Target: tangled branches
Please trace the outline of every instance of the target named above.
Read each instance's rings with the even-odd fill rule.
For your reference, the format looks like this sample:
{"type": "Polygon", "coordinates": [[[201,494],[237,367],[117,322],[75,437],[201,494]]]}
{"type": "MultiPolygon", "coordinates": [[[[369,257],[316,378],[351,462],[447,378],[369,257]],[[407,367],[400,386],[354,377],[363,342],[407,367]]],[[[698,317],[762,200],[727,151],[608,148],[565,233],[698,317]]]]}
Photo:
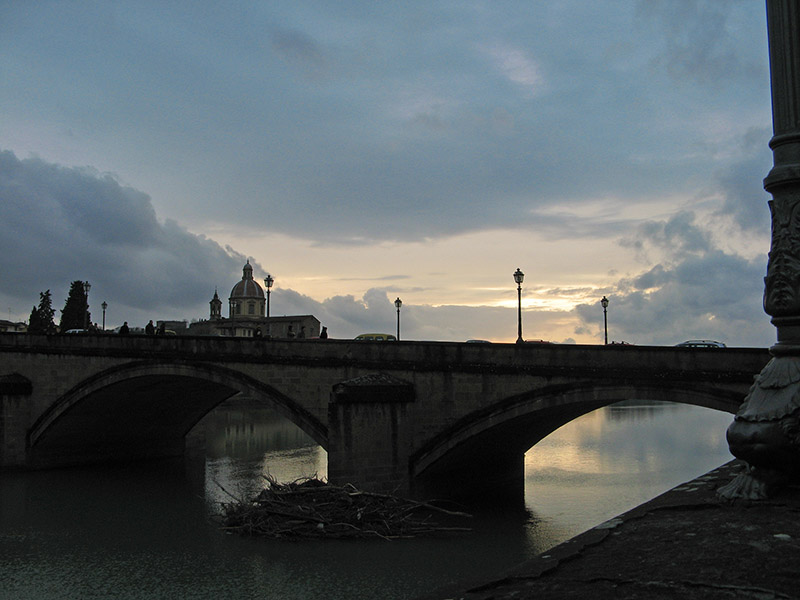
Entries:
{"type": "Polygon", "coordinates": [[[386,539],[407,538],[443,532],[469,532],[470,528],[441,526],[431,520],[432,514],[437,513],[453,517],[472,517],[466,513],[446,510],[425,502],[418,502],[389,495],[362,491],[349,484],[340,487],[330,485],[316,478],[304,478],[283,485],[266,476],[268,486],[253,500],[240,500],[232,496],[233,502],[222,503],[222,525],[225,530],[246,535],[296,539],[319,538],[357,538],[378,537],[386,539]]]}

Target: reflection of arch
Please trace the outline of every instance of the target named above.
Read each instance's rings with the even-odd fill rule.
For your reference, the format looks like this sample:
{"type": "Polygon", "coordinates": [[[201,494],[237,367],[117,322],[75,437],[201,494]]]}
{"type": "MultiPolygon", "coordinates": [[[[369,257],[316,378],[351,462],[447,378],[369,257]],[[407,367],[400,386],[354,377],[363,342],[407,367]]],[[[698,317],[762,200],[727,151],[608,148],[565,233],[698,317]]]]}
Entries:
{"type": "Polygon", "coordinates": [[[179,454],[183,448],[183,438],[202,417],[221,402],[239,393],[246,394],[271,406],[305,432],[323,447],[327,447],[327,427],[303,407],[271,386],[235,370],[208,364],[156,363],[142,361],[107,369],[81,382],[59,398],[35,423],[28,436],[33,462],[47,462],[64,454],[89,460],[179,454]]]}
{"type": "Polygon", "coordinates": [[[435,478],[452,477],[465,468],[474,469],[476,465],[484,465],[490,470],[494,462],[515,462],[531,447],[563,425],[598,408],[628,399],[666,401],[694,405],[731,413],[735,413],[743,400],[741,393],[699,385],[689,387],[649,384],[588,384],[576,386],[569,384],[552,386],[504,399],[491,406],[470,413],[433,438],[409,458],[410,477],[435,478]]]}

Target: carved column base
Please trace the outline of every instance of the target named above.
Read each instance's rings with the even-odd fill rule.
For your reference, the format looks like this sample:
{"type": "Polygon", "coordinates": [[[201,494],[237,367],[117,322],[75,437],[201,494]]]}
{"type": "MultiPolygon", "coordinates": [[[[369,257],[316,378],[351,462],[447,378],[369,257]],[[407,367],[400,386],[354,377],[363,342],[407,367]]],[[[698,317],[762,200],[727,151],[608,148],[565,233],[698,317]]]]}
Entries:
{"type": "Polygon", "coordinates": [[[726,500],[762,500],[771,496],[785,484],[800,482],[800,356],[777,356],[771,360],[757,377],[745,400],[727,431],[727,440],[732,454],[748,463],[749,470],[718,490],[719,496],[726,500]]]}

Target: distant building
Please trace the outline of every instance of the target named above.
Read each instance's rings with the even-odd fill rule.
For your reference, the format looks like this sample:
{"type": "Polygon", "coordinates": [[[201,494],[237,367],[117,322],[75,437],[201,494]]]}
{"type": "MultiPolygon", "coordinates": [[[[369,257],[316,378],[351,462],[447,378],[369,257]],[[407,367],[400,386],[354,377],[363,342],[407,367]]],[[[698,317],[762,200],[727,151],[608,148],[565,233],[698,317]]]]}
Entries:
{"type": "Polygon", "coordinates": [[[188,330],[177,331],[178,334],[187,333],[191,335],[216,335],[230,337],[257,337],[260,333],[262,337],[282,338],[303,337],[310,338],[319,336],[320,323],[313,315],[266,317],[266,298],[263,288],[253,278],[253,270],[248,260],[243,269],[242,279],[233,286],[228,301],[228,318],[222,316],[222,302],[216,289],[210,303],[210,312],[209,319],[189,324],[188,330]]]}
{"type": "Polygon", "coordinates": [[[157,329],[163,325],[164,329],[169,332],[173,332],[178,335],[184,335],[188,334],[188,324],[186,320],[157,320],[156,325],[157,329]]]}
{"type": "Polygon", "coordinates": [[[22,333],[27,332],[27,325],[23,322],[13,322],[6,320],[0,319],[0,333],[22,333]]]}

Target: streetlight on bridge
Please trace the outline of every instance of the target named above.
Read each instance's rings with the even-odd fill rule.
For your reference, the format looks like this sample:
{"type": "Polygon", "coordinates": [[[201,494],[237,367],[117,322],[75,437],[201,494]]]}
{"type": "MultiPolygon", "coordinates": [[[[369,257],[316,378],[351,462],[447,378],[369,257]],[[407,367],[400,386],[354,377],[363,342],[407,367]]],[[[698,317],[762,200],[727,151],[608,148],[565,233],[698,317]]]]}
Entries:
{"type": "Polygon", "coordinates": [[[522,336],[522,328],[521,305],[521,285],[524,278],[524,274],[518,267],[513,275],[514,280],[517,284],[518,298],[518,337],[516,343],[524,343],[522,336]]]}
{"type": "Polygon", "coordinates": [[[268,273],[264,280],[266,291],[266,317],[269,318],[270,316],[270,300],[271,288],[274,283],[274,278],[268,273]]]}
{"type": "Polygon", "coordinates": [[[397,312],[397,332],[396,336],[398,341],[400,340],[400,309],[402,305],[401,299],[398,296],[394,302],[397,312]]]}
{"type": "Polygon", "coordinates": [[[88,330],[89,326],[89,313],[88,311],[89,307],[88,298],[89,292],[91,288],[91,284],[86,280],[83,285],[85,293],[85,306],[84,325],[85,325],[84,329],[88,330]]]}
{"type": "Polygon", "coordinates": [[[271,323],[269,322],[270,314],[270,300],[271,288],[274,283],[274,278],[268,273],[264,280],[266,291],[266,308],[267,330],[267,337],[271,339],[271,323]]]}
{"type": "Polygon", "coordinates": [[[607,308],[609,304],[607,297],[603,296],[600,302],[603,308],[604,318],[605,345],[609,344],[608,343],[608,338],[607,315],[607,308]]]}
{"type": "Polygon", "coordinates": [[[101,305],[102,311],[102,330],[105,331],[105,322],[106,310],[108,306],[107,302],[103,301],[101,305]]]}

